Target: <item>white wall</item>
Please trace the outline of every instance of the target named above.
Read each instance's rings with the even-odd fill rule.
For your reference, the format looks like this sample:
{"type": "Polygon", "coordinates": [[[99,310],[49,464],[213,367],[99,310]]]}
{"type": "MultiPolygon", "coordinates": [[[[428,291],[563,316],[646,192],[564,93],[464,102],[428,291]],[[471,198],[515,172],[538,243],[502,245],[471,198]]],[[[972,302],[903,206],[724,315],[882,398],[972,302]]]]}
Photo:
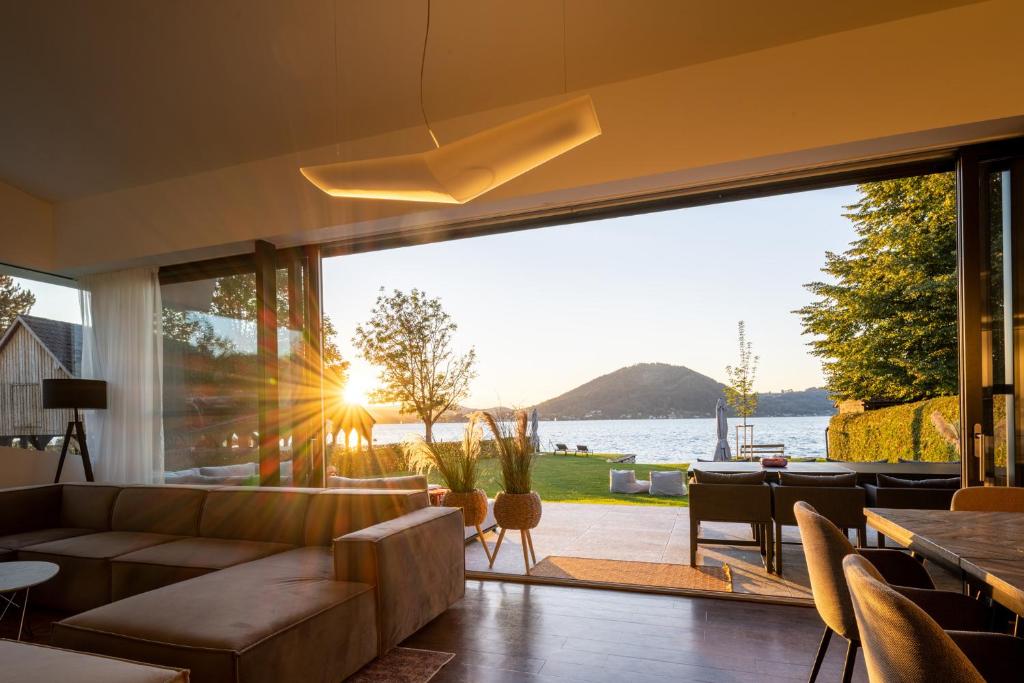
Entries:
{"type": "MultiPolygon", "coordinates": [[[[59,452],[42,451],[5,447],[0,447],[0,488],[52,483],[59,459],[59,452]]],[[[62,482],[77,481],[85,481],[81,458],[78,454],[69,454],[66,460],[61,480],[62,482]]]]}
{"type": "Polygon", "coordinates": [[[4,263],[37,270],[49,271],[54,268],[55,247],[54,242],[54,214],[52,205],[5,183],[0,182],[0,263],[4,263]]]}

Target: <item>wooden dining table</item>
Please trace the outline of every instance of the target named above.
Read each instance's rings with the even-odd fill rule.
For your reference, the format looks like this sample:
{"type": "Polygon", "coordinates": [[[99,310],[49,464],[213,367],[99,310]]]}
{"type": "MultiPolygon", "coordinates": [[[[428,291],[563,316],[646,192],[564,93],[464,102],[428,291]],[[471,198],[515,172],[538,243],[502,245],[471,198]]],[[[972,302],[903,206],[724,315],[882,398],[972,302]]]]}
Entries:
{"type": "Polygon", "coordinates": [[[876,508],[865,508],[867,523],[888,538],[933,562],[987,587],[993,599],[1019,615],[1024,616],[1024,513],[996,512],[957,512],[942,510],[915,510],[876,508]]]}

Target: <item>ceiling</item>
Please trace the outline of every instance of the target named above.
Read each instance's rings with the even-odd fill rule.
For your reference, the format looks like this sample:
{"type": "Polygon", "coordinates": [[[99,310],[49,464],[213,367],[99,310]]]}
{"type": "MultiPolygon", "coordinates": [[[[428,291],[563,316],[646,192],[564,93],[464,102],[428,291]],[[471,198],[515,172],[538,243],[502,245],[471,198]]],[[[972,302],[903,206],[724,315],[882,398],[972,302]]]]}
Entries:
{"type": "MultiPolygon", "coordinates": [[[[4,101],[0,111],[0,179],[46,200],[62,201],[422,125],[419,91],[427,0],[183,0],[145,3],[137,0],[0,0],[0,76],[4,101]]],[[[437,121],[576,90],[979,1],[975,0],[869,0],[823,3],[818,0],[689,0],[450,0],[433,0],[423,84],[425,111],[437,121]]]]}

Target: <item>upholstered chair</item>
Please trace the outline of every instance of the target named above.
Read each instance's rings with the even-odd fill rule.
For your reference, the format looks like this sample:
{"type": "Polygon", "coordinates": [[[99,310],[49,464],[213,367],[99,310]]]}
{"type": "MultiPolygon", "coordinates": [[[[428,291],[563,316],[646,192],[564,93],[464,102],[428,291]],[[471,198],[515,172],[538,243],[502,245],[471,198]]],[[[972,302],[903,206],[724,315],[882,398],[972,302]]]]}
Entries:
{"type": "Polygon", "coordinates": [[[894,587],[887,584],[876,569],[866,558],[854,554],[844,558],[842,562],[871,683],[973,683],[1019,681],[1024,662],[1024,640],[1001,634],[954,631],[944,631],[940,624],[918,605],[894,587]]]}
{"type": "Polygon", "coordinates": [[[953,511],[1020,512],[1024,512],[1024,488],[1012,487],[987,487],[979,486],[959,489],[953,496],[950,508],[953,511]]]}
{"type": "Polygon", "coordinates": [[[715,473],[698,470],[694,472],[696,479],[689,487],[690,551],[690,565],[695,566],[697,562],[697,553],[699,544],[716,545],[755,546],[759,548],[765,567],[771,572],[774,564],[773,551],[771,491],[764,478],[764,472],[738,473],[715,473]],[[753,540],[707,538],[700,535],[702,522],[732,522],[747,523],[751,525],[753,540]]]}
{"type": "Polygon", "coordinates": [[[988,611],[982,604],[958,593],[934,590],[934,584],[922,565],[903,551],[891,549],[855,549],[843,532],[806,502],[801,501],[794,504],[793,509],[801,534],[815,606],[825,625],[825,630],[812,667],[810,682],[816,679],[833,633],[847,640],[848,644],[843,676],[844,681],[850,681],[860,641],[856,619],[843,572],[842,562],[845,557],[859,554],[873,564],[874,571],[937,617],[945,627],[979,631],[987,622],[988,611]]]}

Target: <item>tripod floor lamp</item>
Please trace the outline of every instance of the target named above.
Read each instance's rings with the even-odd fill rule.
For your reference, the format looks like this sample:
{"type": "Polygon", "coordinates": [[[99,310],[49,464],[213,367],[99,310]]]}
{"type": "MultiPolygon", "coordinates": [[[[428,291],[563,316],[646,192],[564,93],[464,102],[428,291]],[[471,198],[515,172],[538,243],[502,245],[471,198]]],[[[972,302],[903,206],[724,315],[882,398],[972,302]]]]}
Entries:
{"type": "Polygon", "coordinates": [[[95,481],[89,456],[84,426],[79,411],[86,409],[107,409],[107,391],[106,382],[101,380],[71,379],[44,379],[42,395],[44,409],[73,409],[73,418],[68,424],[64,438],[54,483],[59,483],[72,436],[77,440],[86,480],[90,482],[95,481]]]}

